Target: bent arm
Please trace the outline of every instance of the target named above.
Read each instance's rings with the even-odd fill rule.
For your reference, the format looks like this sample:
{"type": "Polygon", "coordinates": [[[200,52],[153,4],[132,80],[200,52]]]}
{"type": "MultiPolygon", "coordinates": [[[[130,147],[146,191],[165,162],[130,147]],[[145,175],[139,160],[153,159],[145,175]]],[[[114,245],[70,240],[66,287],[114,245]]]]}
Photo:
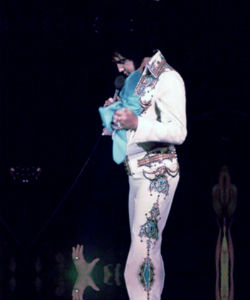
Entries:
{"type": "Polygon", "coordinates": [[[184,83],[180,75],[175,71],[169,71],[171,72],[166,72],[161,75],[155,89],[155,104],[160,114],[160,120],[151,120],[141,116],[138,117],[138,127],[132,139],[132,143],[150,142],[148,141],[157,142],[164,142],[172,144],[182,144],[187,136],[186,121],[186,100],[184,83]]]}

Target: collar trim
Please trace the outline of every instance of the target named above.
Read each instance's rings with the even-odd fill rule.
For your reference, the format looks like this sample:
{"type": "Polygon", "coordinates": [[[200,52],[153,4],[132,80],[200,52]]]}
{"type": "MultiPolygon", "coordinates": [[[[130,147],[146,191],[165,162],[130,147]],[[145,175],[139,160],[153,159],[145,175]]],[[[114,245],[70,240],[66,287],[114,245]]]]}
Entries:
{"type": "Polygon", "coordinates": [[[146,66],[146,69],[154,76],[152,77],[158,78],[161,73],[163,69],[166,64],[166,61],[164,57],[160,51],[159,49],[154,56],[151,59],[146,66]]]}

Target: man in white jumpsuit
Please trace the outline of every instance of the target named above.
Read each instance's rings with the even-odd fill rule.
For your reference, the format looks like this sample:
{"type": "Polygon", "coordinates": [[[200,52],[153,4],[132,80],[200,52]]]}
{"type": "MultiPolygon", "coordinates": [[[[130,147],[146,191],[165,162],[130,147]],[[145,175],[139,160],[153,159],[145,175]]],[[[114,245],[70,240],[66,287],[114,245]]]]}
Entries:
{"type": "MultiPolygon", "coordinates": [[[[142,73],[135,89],[134,94],[139,96],[143,112],[138,116],[126,107],[114,114],[113,120],[116,125],[114,129],[127,129],[127,145],[125,165],[129,176],[129,212],[131,236],[131,245],[125,269],[125,280],[130,300],[160,300],[164,284],[164,266],[161,253],[162,232],[166,223],[179,179],[179,167],[174,144],[179,145],[183,143],[186,137],[186,102],[184,82],[179,74],[171,67],[167,63],[161,52],[157,51],[151,58],[145,58],[140,68],[142,73]]],[[[118,55],[115,59],[118,69],[128,75],[134,71],[133,61],[118,55]]]]}

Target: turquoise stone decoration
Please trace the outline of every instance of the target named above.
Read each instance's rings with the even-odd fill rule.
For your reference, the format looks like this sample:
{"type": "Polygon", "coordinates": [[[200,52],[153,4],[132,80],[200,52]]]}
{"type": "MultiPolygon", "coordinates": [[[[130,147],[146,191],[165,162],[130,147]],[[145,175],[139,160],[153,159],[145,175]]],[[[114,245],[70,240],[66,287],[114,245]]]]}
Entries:
{"type": "Polygon", "coordinates": [[[178,166],[174,171],[172,170],[171,170],[165,166],[160,166],[162,167],[159,167],[155,170],[151,172],[148,172],[144,170],[143,173],[144,177],[151,181],[150,182],[149,188],[150,192],[155,191],[160,194],[164,194],[166,198],[167,195],[168,197],[169,192],[169,188],[170,188],[168,180],[168,175],[172,177],[174,177],[178,174],[179,170],[178,166]]]}
{"type": "Polygon", "coordinates": [[[139,277],[140,281],[144,288],[147,293],[147,300],[151,299],[150,298],[150,291],[154,282],[155,273],[154,271],[155,269],[153,265],[152,261],[150,257],[150,250],[152,245],[157,241],[159,237],[158,222],[160,214],[159,205],[159,195],[156,201],[150,211],[146,215],[147,220],[146,223],[140,226],[140,230],[139,235],[141,238],[141,242],[143,242],[143,237],[145,237],[146,238],[147,256],[142,263],[139,268],[139,277]]]}
{"type": "Polygon", "coordinates": [[[159,230],[158,223],[160,219],[160,213],[159,200],[161,195],[163,194],[163,198],[165,201],[169,193],[170,186],[168,180],[168,176],[174,177],[178,174],[179,170],[178,165],[175,170],[171,170],[165,166],[161,166],[150,172],[144,170],[143,173],[144,177],[149,180],[149,191],[151,196],[153,196],[152,192],[154,191],[158,194],[156,200],[153,204],[153,206],[149,212],[145,214],[146,216],[146,222],[142,225],[140,227],[139,235],[141,239],[141,243],[146,238],[147,255],[143,262],[139,267],[139,279],[144,288],[147,293],[147,300],[150,300],[150,292],[152,288],[154,282],[155,274],[155,268],[152,261],[150,257],[150,251],[152,246],[153,248],[159,238],[159,230]]]}
{"type": "Polygon", "coordinates": [[[158,231],[157,222],[154,220],[150,220],[145,223],[145,224],[141,226],[141,231],[139,235],[139,236],[144,235],[148,237],[148,238],[152,238],[157,240],[158,238],[158,231]]]}
{"type": "Polygon", "coordinates": [[[139,271],[139,275],[140,281],[144,288],[147,293],[149,293],[153,284],[155,275],[154,271],[154,267],[152,261],[149,256],[145,258],[143,263],[141,265],[139,271]]]}
{"type": "Polygon", "coordinates": [[[169,193],[169,185],[168,181],[167,176],[163,175],[163,176],[156,177],[155,179],[151,180],[149,188],[150,192],[152,192],[154,190],[158,192],[158,193],[162,193],[166,195],[166,197],[169,193]]]}
{"type": "Polygon", "coordinates": [[[158,202],[155,202],[153,206],[149,213],[149,217],[146,213],[147,221],[145,224],[141,225],[140,230],[139,236],[142,238],[143,237],[150,239],[158,240],[158,216],[160,215],[159,206],[158,202]]]}
{"type": "Polygon", "coordinates": [[[143,237],[146,237],[147,251],[147,256],[142,263],[139,268],[139,277],[140,281],[144,288],[147,293],[147,299],[149,300],[150,298],[150,291],[154,282],[154,275],[155,277],[154,267],[152,261],[150,257],[150,250],[154,240],[155,244],[159,237],[158,222],[158,220],[160,215],[159,204],[159,197],[158,197],[156,202],[154,203],[152,209],[148,212],[150,213],[146,214],[147,222],[140,227],[140,230],[139,235],[141,238],[141,242],[143,242],[143,237]]]}

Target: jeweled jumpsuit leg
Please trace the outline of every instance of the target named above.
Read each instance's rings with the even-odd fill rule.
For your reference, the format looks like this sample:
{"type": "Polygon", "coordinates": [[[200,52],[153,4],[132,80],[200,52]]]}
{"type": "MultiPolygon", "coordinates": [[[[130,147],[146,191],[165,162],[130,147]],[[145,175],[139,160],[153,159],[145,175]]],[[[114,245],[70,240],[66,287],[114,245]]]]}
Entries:
{"type": "MultiPolygon", "coordinates": [[[[164,284],[164,276],[165,278],[164,266],[161,254],[161,250],[162,232],[165,226],[179,179],[179,175],[177,172],[173,177],[166,173],[154,176],[149,179],[145,177],[142,171],[137,174],[129,177],[130,192],[129,197],[129,208],[131,239],[131,244],[125,270],[125,280],[130,300],[160,300],[164,284]]],[[[176,167],[176,162],[167,161],[165,165],[170,169],[176,167]]],[[[157,166],[153,168],[146,168],[150,172],[157,170],[157,166]]]]}

